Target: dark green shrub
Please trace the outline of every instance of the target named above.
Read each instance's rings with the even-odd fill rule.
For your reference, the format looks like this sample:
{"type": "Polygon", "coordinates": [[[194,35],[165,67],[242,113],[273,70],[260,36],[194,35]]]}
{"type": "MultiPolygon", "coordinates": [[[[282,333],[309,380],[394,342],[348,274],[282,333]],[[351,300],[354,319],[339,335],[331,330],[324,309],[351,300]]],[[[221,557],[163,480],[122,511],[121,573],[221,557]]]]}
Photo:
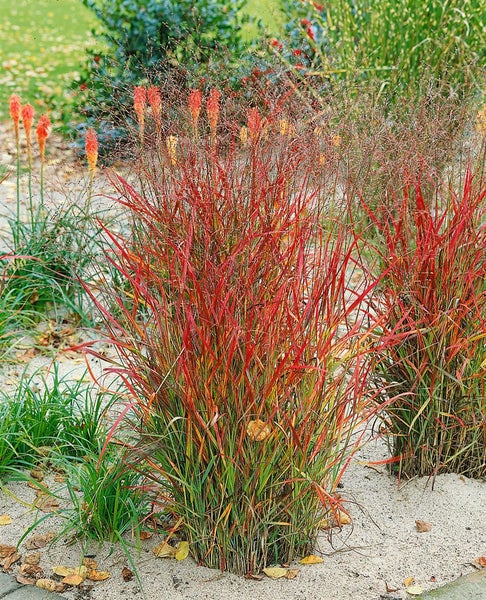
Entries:
{"type": "Polygon", "coordinates": [[[95,122],[111,123],[109,128],[104,127],[104,135],[100,139],[100,145],[105,151],[118,139],[126,137],[127,114],[125,109],[131,107],[133,86],[145,83],[150,79],[153,84],[176,78],[180,88],[193,85],[195,79],[206,76],[209,71],[227,73],[230,68],[236,66],[245,49],[240,26],[249,19],[240,11],[246,0],[154,0],[83,0],[84,4],[95,13],[103,27],[101,35],[108,50],[102,55],[92,53],[90,63],[78,94],[78,105],[87,122],[91,124],[95,122]]]}

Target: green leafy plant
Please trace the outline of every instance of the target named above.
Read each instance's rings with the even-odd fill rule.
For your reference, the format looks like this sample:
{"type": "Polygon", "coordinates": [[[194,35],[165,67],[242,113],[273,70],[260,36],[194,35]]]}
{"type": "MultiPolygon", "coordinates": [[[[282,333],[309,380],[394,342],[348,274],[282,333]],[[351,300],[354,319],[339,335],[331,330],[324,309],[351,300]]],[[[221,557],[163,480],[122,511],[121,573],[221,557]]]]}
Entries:
{"type": "Polygon", "coordinates": [[[115,290],[108,284],[95,298],[122,361],[116,372],[124,376],[141,441],[128,449],[126,459],[160,486],[166,511],[176,519],[196,561],[242,574],[304,555],[314,547],[322,516],[339,508],[336,487],[361,436],[352,436],[377,406],[367,386],[371,364],[367,357],[372,326],[361,309],[370,290],[366,282],[358,291],[347,284],[355,266],[352,256],[357,244],[319,203],[323,190],[313,177],[316,157],[309,154],[308,140],[278,132],[281,123],[250,108],[246,128],[239,133],[236,123],[221,125],[219,95],[213,90],[207,103],[209,137],[201,136],[200,101],[194,93],[190,99],[189,132],[167,140],[166,152],[143,152],[142,194],[120,176],[114,179],[120,202],[130,210],[136,234],[129,238],[107,231],[111,244],[106,256],[129,286],[115,290]],[[225,146],[219,151],[219,131],[226,131],[225,146]],[[114,299],[120,312],[110,311],[114,299]]]}
{"type": "Polygon", "coordinates": [[[107,435],[108,427],[105,421],[106,412],[113,402],[113,397],[94,390],[80,381],[71,381],[68,376],[60,376],[58,365],[54,363],[52,372],[38,371],[30,375],[24,372],[14,392],[2,391],[0,395],[0,423],[2,434],[0,446],[0,475],[5,476],[14,468],[30,467],[43,458],[48,451],[50,461],[57,461],[64,454],[78,460],[86,454],[98,451],[102,446],[102,441],[107,435]]]}
{"type": "Polygon", "coordinates": [[[477,173],[478,187],[470,170],[466,175],[462,192],[456,193],[451,190],[437,191],[435,202],[427,201],[422,194],[419,182],[409,183],[394,206],[370,213],[370,219],[382,235],[384,247],[379,253],[387,273],[373,309],[385,319],[381,339],[386,341],[385,347],[379,347],[378,375],[390,385],[395,398],[385,409],[384,418],[399,475],[409,477],[454,472],[480,478],[486,475],[485,453],[486,375],[486,230],[485,226],[486,196],[483,177],[477,173]]]}
{"type": "Polygon", "coordinates": [[[482,0],[460,0],[423,2],[419,0],[325,0],[321,2],[284,2],[284,8],[288,16],[287,36],[290,42],[285,54],[291,63],[298,66],[300,75],[315,77],[332,85],[342,80],[355,84],[363,80],[377,80],[382,89],[387,88],[387,98],[399,98],[406,96],[427,95],[429,86],[441,89],[446,96],[451,92],[463,94],[469,90],[471,83],[476,90],[482,86],[484,71],[486,32],[484,24],[484,4],[482,0]]]}

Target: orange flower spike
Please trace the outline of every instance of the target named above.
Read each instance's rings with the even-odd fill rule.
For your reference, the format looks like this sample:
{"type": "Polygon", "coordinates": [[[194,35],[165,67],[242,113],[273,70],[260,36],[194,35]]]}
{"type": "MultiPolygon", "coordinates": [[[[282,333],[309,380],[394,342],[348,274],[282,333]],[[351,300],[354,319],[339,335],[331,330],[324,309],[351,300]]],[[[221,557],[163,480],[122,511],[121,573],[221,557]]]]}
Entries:
{"type": "Polygon", "coordinates": [[[140,135],[141,140],[143,141],[144,129],[144,123],[145,119],[144,117],[147,98],[147,94],[145,88],[141,86],[135,86],[133,90],[134,98],[134,110],[137,116],[138,121],[139,125],[140,135]]]}
{"type": "Polygon", "coordinates": [[[33,122],[34,114],[34,107],[30,104],[25,104],[21,110],[21,114],[22,120],[26,135],[27,147],[30,148],[31,144],[31,131],[33,122]]]}
{"type": "Polygon", "coordinates": [[[261,132],[261,127],[262,127],[260,114],[257,108],[253,107],[248,112],[248,123],[247,121],[248,130],[251,142],[254,143],[258,140],[261,132]]]}
{"type": "Polygon", "coordinates": [[[219,116],[219,102],[221,94],[217,89],[213,89],[210,93],[207,103],[207,111],[211,133],[211,137],[214,141],[216,134],[217,127],[219,116]]]}
{"type": "Polygon", "coordinates": [[[51,123],[48,115],[44,114],[39,118],[38,124],[36,130],[36,134],[40,152],[41,160],[44,163],[45,153],[45,146],[47,137],[49,136],[51,123]]]}
{"type": "Polygon", "coordinates": [[[202,103],[202,94],[199,89],[191,90],[189,97],[189,110],[191,114],[193,125],[194,132],[198,131],[197,130],[198,121],[201,109],[202,103]]]}
{"type": "Polygon", "coordinates": [[[17,141],[18,140],[19,130],[19,122],[21,114],[21,100],[19,96],[15,94],[10,96],[9,105],[10,115],[14,123],[15,133],[17,141]]]}
{"type": "Polygon", "coordinates": [[[152,114],[157,126],[160,126],[161,121],[161,117],[162,107],[161,98],[159,88],[155,86],[152,86],[147,89],[147,98],[152,111],[152,114]]]}
{"type": "Polygon", "coordinates": [[[96,133],[94,129],[90,128],[86,131],[85,140],[85,146],[86,156],[89,168],[90,173],[93,174],[96,167],[98,156],[98,141],[96,133]]]}

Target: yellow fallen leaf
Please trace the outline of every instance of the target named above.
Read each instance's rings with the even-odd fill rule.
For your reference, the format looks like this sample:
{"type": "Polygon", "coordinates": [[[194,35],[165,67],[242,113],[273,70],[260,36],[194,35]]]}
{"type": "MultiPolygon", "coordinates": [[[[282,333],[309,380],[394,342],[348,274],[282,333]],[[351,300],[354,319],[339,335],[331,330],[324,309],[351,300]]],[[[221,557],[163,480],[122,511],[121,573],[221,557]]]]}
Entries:
{"type": "Polygon", "coordinates": [[[414,596],[418,596],[422,594],[424,590],[421,586],[417,585],[414,585],[406,587],[406,592],[411,595],[414,596]]]}
{"type": "Polygon", "coordinates": [[[0,515],[0,526],[3,526],[11,524],[13,522],[12,518],[8,515],[0,515]]]}
{"type": "Polygon", "coordinates": [[[165,541],[154,547],[152,551],[155,556],[159,558],[173,557],[178,550],[172,546],[165,541]]]}
{"type": "Polygon", "coordinates": [[[93,570],[88,573],[88,579],[92,580],[93,581],[103,581],[111,577],[111,573],[106,571],[101,571],[93,570]]]}
{"type": "Polygon", "coordinates": [[[248,421],[247,430],[247,434],[252,440],[259,441],[263,441],[272,433],[272,429],[270,425],[266,423],[259,419],[248,421]]]}
{"type": "Polygon", "coordinates": [[[412,585],[415,581],[414,577],[407,577],[404,581],[403,583],[405,587],[408,587],[412,585]]]}
{"type": "Polygon", "coordinates": [[[337,519],[339,523],[339,525],[347,525],[352,523],[351,518],[346,512],[339,510],[338,512],[337,519]]]}
{"type": "Polygon", "coordinates": [[[88,572],[97,570],[98,565],[96,561],[94,559],[90,558],[84,558],[82,562],[83,565],[87,568],[88,572]]]}
{"type": "Polygon", "coordinates": [[[310,555],[303,558],[299,561],[300,564],[309,565],[323,563],[324,561],[322,558],[315,555],[310,555]]]}
{"type": "Polygon", "coordinates": [[[55,574],[61,577],[65,577],[69,575],[75,574],[75,572],[74,568],[60,565],[58,566],[54,566],[52,569],[54,573],[55,574]]]}
{"type": "Polygon", "coordinates": [[[177,561],[178,560],[183,560],[187,558],[189,554],[189,543],[186,541],[181,541],[178,546],[176,551],[174,555],[177,561]]]}
{"type": "Polygon", "coordinates": [[[39,588],[47,591],[54,592],[58,591],[59,587],[59,584],[53,580],[45,578],[41,578],[36,581],[35,585],[39,588]]]}
{"type": "Polygon", "coordinates": [[[287,569],[279,567],[267,567],[269,568],[264,568],[263,571],[267,577],[274,579],[276,579],[284,577],[287,575],[287,569]]]}

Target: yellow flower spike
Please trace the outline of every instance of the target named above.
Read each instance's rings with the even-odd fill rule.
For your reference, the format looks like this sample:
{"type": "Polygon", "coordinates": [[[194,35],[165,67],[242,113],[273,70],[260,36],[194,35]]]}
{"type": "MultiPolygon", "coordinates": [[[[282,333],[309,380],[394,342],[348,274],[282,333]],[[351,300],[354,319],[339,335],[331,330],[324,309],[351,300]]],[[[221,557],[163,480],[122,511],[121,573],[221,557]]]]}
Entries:
{"type": "Polygon", "coordinates": [[[239,134],[240,140],[242,145],[245,146],[247,145],[248,141],[249,134],[247,126],[243,125],[240,129],[239,134]]]}
{"type": "Polygon", "coordinates": [[[177,155],[176,151],[177,147],[178,139],[177,137],[173,135],[169,135],[166,139],[166,144],[167,150],[171,164],[174,165],[177,163],[177,155]]]}

